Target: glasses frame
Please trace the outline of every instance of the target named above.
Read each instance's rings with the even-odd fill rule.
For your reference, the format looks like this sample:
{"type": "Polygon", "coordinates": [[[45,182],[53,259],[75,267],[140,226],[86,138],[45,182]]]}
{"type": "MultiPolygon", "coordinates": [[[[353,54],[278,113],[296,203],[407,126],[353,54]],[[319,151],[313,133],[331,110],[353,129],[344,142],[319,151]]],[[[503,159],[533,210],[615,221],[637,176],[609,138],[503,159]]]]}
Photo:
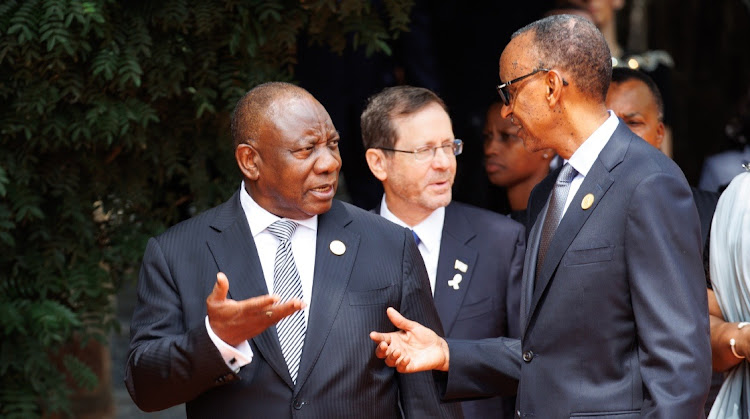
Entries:
{"type": "MultiPolygon", "coordinates": [[[[505,106],[510,106],[510,96],[507,91],[507,87],[511,85],[519,82],[540,72],[548,72],[553,71],[552,69],[542,68],[538,68],[525,75],[516,78],[509,81],[496,86],[497,91],[502,101],[505,106]]],[[[566,86],[569,84],[563,78],[563,85],[566,86]]]]}
{"type": "Polygon", "coordinates": [[[461,154],[463,150],[463,141],[460,139],[455,139],[448,144],[445,144],[437,146],[421,147],[417,149],[413,150],[401,150],[392,148],[380,147],[373,147],[380,150],[413,154],[415,161],[427,161],[435,158],[436,153],[437,149],[444,148],[450,146],[452,149],[452,156],[457,156],[461,154]],[[422,159],[418,157],[420,152],[424,151],[429,149],[432,153],[428,158],[422,159]]]}

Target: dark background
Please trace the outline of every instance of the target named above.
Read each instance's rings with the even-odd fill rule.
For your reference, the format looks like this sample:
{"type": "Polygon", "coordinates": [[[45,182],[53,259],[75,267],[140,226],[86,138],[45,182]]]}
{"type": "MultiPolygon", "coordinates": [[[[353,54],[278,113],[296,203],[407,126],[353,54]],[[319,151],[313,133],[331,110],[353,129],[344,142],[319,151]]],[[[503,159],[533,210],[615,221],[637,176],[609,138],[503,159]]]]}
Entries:
{"type": "MultiPolygon", "coordinates": [[[[439,93],[450,109],[455,135],[465,141],[464,154],[460,156],[454,192],[455,200],[497,209],[503,206],[502,190],[489,184],[482,165],[481,131],[487,107],[497,98],[494,87],[498,82],[498,61],[502,50],[516,29],[542,16],[554,3],[549,0],[502,2],[417,1],[411,15],[410,32],[402,34],[394,46],[394,56],[367,56],[362,52],[346,52],[341,56],[301,42],[296,78],[326,106],[342,136],[343,169],[345,189],[343,197],[364,208],[372,208],[378,203],[382,192],[366,165],[359,130],[359,116],[368,96],[387,86],[403,83],[427,87],[439,93]]],[[[662,86],[666,97],[668,118],[673,131],[673,157],[692,185],[697,185],[705,156],[733,147],[723,132],[726,122],[735,112],[737,102],[748,89],[750,78],[750,2],[737,0],[702,1],[696,0],[636,0],[626,2],[626,7],[617,13],[618,40],[626,50],[637,53],[647,50],[664,50],[670,54],[675,63],[662,86]]]]}

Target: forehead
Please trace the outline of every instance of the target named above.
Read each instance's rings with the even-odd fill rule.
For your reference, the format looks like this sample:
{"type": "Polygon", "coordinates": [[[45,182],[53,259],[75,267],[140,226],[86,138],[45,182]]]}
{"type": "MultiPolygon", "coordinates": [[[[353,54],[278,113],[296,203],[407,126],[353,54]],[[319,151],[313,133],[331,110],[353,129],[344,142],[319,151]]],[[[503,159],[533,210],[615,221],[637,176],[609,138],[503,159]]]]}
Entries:
{"type": "MultiPolygon", "coordinates": [[[[630,79],[623,82],[615,83],[611,83],[607,98],[607,103],[614,107],[652,107],[656,108],[656,101],[653,95],[647,85],[641,81],[636,79],[630,79]]],[[[613,109],[616,111],[619,109],[613,109]]]]}
{"type": "Polygon", "coordinates": [[[532,67],[531,63],[533,59],[531,52],[532,40],[533,33],[530,31],[517,36],[511,40],[501,54],[500,63],[500,76],[501,80],[506,81],[510,80],[524,74],[532,67]]]}
{"type": "Polygon", "coordinates": [[[428,142],[440,142],[452,139],[453,133],[450,118],[446,111],[438,103],[431,103],[421,109],[409,115],[394,118],[393,122],[396,129],[397,137],[396,143],[400,146],[409,145],[422,145],[428,142]]]}
{"type": "Polygon", "coordinates": [[[276,101],[268,110],[266,122],[269,129],[274,129],[282,133],[281,139],[292,140],[300,140],[309,136],[328,135],[335,129],[329,115],[323,106],[311,96],[307,95],[300,96],[288,96],[276,101]]]}

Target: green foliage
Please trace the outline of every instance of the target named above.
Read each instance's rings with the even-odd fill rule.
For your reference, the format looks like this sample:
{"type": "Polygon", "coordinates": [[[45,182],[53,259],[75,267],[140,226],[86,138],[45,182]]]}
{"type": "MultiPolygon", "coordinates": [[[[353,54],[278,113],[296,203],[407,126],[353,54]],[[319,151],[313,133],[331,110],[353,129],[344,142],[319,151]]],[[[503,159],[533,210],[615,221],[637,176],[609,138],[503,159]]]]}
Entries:
{"type": "Polygon", "coordinates": [[[121,281],[134,278],[148,237],[181,220],[225,200],[239,185],[228,130],[229,115],[235,103],[252,85],[271,80],[292,80],[299,35],[342,52],[349,40],[369,53],[390,53],[388,42],[405,30],[412,1],[388,0],[379,8],[360,0],[293,1],[289,0],[167,0],[163,2],[99,0],[26,0],[0,2],[0,245],[0,417],[34,417],[53,412],[70,412],[70,397],[77,387],[93,388],[98,382],[90,367],[72,354],[59,352],[64,345],[93,338],[103,341],[115,324],[110,300],[121,281]]]}

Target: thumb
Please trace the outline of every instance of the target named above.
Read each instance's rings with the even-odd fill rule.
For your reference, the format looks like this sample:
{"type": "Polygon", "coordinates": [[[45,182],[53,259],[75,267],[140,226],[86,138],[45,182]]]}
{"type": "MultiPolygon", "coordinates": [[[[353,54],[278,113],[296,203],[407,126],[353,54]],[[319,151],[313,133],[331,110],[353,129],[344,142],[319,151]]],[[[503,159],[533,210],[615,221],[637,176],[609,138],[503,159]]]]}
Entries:
{"type": "Polygon", "coordinates": [[[391,307],[387,308],[387,315],[394,326],[402,330],[406,331],[410,331],[420,324],[408,319],[401,315],[398,311],[391,307]]]}
{"type": "Polygon", "coordinates": [[[217,272],[217,280],[211,293],[208,299],[215,300],[225,300],[227,296],[229,287],[228,280],[227,276],[222,272],[217,272]]]}

